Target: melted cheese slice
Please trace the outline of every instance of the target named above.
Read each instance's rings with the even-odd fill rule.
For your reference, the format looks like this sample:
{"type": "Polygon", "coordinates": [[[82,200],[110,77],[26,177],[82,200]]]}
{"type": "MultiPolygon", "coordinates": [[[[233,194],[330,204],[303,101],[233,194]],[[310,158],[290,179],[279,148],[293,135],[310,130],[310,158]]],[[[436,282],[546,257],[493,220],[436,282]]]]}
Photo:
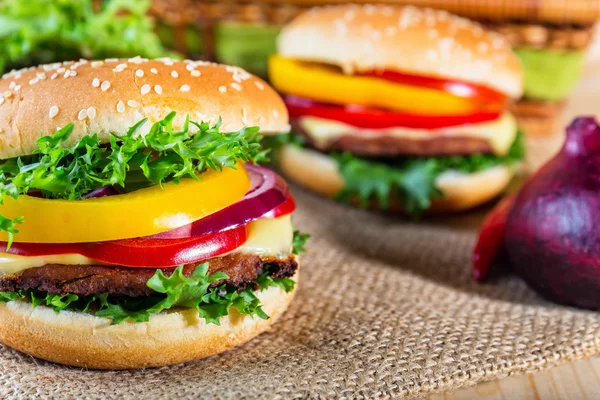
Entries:
{"type": "Polygon", "coordinates": [[[517,129],[515,118],[509,113],[504,113],[501,117],[495,120],[481,123],[462,125],[431,130],[400,127],[381,129],[365,129],[346,124],[342,122],[309,116],[300,117],[297,122],[313,139],[317,148],[325,150],[329,144],[344,136],[359,136],[363,137],[376,136],[387,136],[405,139],[417,140],[430,139],[434,137],[465,137],[484,140],[488,142],[496,155],[506,155],[516,137],[517,129]]]}
{"type": "MultiPolygon", "coordinates": [[[[282,258],[289,256],[291,254],[293,242],[293,230],[291,222],[291,214],[274,219],[260,219],[250,223],[248,229],[248,238],[245,244],[232,251],[263,256],[271,256],[282,258]]],[[[71,265],[104,265],[104,263],[94,260],[78,254],[70,254],[39,256],[23,256],[0,252],[0,275],[15,274],[27,269],[39,267],[50,264],[71,265]]]]}

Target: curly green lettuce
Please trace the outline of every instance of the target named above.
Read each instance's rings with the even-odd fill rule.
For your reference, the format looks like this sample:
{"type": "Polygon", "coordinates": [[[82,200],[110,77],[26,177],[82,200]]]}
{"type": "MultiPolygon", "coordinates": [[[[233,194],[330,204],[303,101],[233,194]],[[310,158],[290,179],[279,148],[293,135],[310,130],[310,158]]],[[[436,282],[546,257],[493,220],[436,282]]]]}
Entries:
{"type": "MultiPolygon", "coordinates": [[[[238,161],[262,162],[268,153],[260,149],[258,127],[248,127],[236,132],[220,133],[220,122],[214,125],[203,122],[190,121],[187,117],[182,128],[178,130],[172,126],[176,113],[172,112],[162,120],[154,123],[146,135],[136,135],[147,120],[143,119],[130,128],[124,135],[113,134],[108,144],[101,143],[97,134],[89,134],[72,144],[69,138],[75,126],[71,123],[49,136],[44,136],[37,140],[38,147],[32,155],[6,160],[0,163],[0,205],[7,196],[17,199],[19,195],[36,192],[47,198],[77,200],[94,190],[107,186],[113,187],[120,192],[127,192],[168,182],[178,183],[182,178],[199,179],[198,174],[210,169],[219,170],[234,168],[238,161]]],[[[9,246],[18,230],[15,224],[22,223],[22,218],[10,219],[0,215],[0,229],[9,233],[9,246]]]]}
{"type": "Polygon", "coordinates": [[[524,158],[524,146],[521,134],[519,132],[507,155],[499,156],[491,154],[476,154],[460,156],[434,157],[411,157],[397,158],[387,161],[362,158],[346,153],[333,155],[338,164],[338,168],[344,179],[345,185],[344,189],[336,195],[336,199],[348,203],[358,198],[361,206],[366,207],[371,201],[375,201],[383,209],[388,209],[390,197],[399,199],[407,214],[414,217],[418,217],[431,206],[432,200],[443,196],[434,183],[440,175],[448,171],[454,171],[466,173],[476,173],[500,165],[515,165],[524,158]]]}
{"type": "Polygon", "coordinates": [[[306,251],[305,246],[307,242],[311,235],[306,233],[303,233],[298,230],[294,230],[293,235],[293,241],[292,252],[294,255],[298,255],[306,251]]]}
{"type": "Polygon", "coordinates": [[[150,58],[162,57],[167,54],[154,30],[153,20],[147,15],[150,4],[149,0],[106,0],[99,2],[96,10],[93,0],[12,0],[0,2],[0,72],[7,69],[78,58],[132,57],[138,55],[150,58]]]}

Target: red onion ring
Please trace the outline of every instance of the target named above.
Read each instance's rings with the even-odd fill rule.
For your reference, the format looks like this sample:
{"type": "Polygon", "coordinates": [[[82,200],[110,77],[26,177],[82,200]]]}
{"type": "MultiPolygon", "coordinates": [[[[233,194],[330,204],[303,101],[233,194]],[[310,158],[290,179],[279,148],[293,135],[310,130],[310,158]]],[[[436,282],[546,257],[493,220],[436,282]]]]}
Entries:
{"type": "Polygon", "coordinates": [[[108,196],[119,194],[118,193],[113,187],[109,186],[106,186],[99,188],[92,191],[82,196],[82,199],[95,198],[96,198],[108,196]]]}
{"type": "Polygon", "coordinates": [[[268,169],[249,163],[244,165],[250,176],[251,188],[241,200],[213,214],[187,225],[166,232],[144,237],[148,239],[174,239],[207,235],[240,226],[262,217],[286,201],[290,195],[286,182],[279,175],[268,169]]]}

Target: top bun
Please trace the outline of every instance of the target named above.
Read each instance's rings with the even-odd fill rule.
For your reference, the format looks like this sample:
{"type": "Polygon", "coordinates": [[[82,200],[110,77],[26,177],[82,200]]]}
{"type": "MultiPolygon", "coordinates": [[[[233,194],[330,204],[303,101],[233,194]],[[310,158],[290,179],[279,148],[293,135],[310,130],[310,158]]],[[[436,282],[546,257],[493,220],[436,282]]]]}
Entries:
{"type": "Polygon", "coordinates": [[[500,35],[487,31],[476,23],[439,10],[377,5],[344,5],[315,8],[300,15],[282,30],[278,40],[278,53],[285,57],[331,64],[339,66],[347,73],[386,69],[418,75],[458,80],[488,86],[511,97],[518,97],[522,94],[523,76],[520,64],[509,45],[500,35]]]}
{"type": "Polygon", "coordinates": [[[108,141],[111,132],[123,133],[142,118],[149,119],[139,132],[144,135],[154,122],[163,118],[172,111],[178,112],[173,125],[180,129],[188,113],[192,121],[215,123],[222,118],[221,132],[230,132],[239,130],[246,126],[260,126],[262,133],[279,133],[289,131],[287,111],[283,102],[273,89],[260,79],[239,68],[200,61],[179,61],[168,59],[149,60],[137,57],[130,59],[114,59],[57,63],[6,73],[0,81],[0,160],[30,154],[37,148],[36,141],[40,136],[52,134],[58,129],[72,122],[76,125],[70,139],[74,141],[89,133],[97,133],[101,141],[108,141]]]}

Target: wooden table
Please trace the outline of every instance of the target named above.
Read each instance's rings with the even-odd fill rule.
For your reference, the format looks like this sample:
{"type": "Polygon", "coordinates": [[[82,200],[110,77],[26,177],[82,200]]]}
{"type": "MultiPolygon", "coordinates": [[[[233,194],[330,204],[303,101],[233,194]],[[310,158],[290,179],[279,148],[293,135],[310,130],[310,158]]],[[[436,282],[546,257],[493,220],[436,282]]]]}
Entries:
{"type": "Polygon", "coordinates": [[[546,400],[559,399],[600,399],[600,358],[594,358],[570,363],[544,371],[532,374],[515,376],[479,385],[473,388],[463,389],[453,393],[446,393],[429,397],[430,400],[462,400],[466,399],[491,400],[501,399],[505,400],[538,399],[546,400]]]}
{"type": "MultiPolygon", "coordinates": [[[[600,357],[578,361],[533,374],[516,376],[479,385],[475,387],[429,397],[430,400],[489,399],[504,399],[509,400],[532,399],[600,399],[600,357]]],[[[591,55],[583,75],[582,81],[570,100],[563,117],[563,126],[566,126],[576,115],[595,115],[600,121],[600,32],[597,42],[592,49],[591,55]]],[[[564,130],[546,139],[531,139],[533,146],[539,146],[547,151],[546,157],[548,158],[559,149],[564,139],[564,130]]],[[[538,165],[543,163],[543,159],[535,159],[532,163],[538,165]]]]}

